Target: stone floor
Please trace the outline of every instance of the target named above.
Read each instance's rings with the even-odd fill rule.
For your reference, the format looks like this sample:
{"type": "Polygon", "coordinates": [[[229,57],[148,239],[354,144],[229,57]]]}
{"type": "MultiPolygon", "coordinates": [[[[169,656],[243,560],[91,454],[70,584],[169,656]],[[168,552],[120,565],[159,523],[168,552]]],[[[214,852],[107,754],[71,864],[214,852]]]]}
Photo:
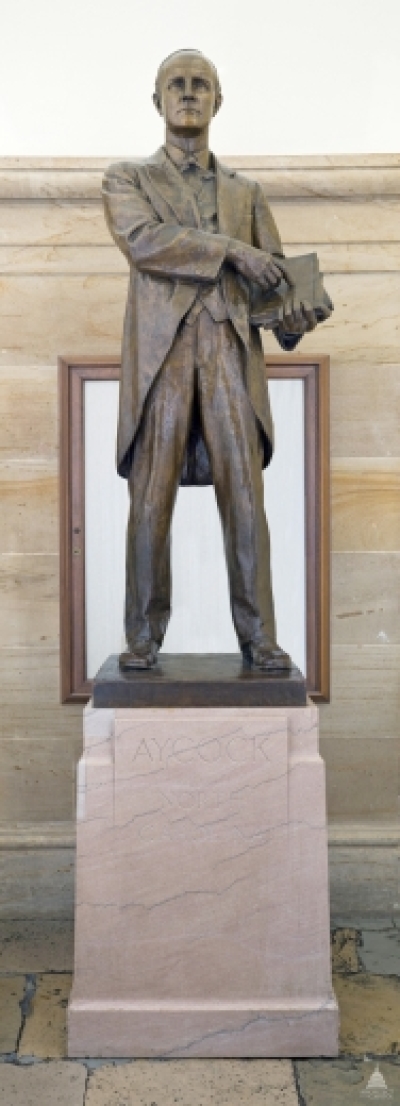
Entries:
{"type": "Polygon", "coordinates": [[[340,1058],[336,1061],[312,1060],[306,1061],[273,1060],[99,1061],[76,1062],[66,1059],[66,1009],[72,978],[72,923],[39,920],[0,923],[0,1106],[240,1106],[362,1106],[362,1102],[388,1102],[400,1106],[400,921],[359,919],[352,929],[338,924],[332,934],[332,955],[335,987],[341,1014],[340,1058]]]}

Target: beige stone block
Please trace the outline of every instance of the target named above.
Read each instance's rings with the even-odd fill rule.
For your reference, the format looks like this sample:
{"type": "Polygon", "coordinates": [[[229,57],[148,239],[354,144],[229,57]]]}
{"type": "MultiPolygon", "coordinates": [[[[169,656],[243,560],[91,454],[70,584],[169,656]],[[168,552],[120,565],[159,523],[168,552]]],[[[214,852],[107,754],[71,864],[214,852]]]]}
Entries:
{"type": "Polygon", "coordinates": [[[82,706],[78,703],[69,703],[62,707],[60,700],[60,656],[59,649],[53,649],[43,645],[39,647],[21,646],[17,648],[0,648],[1,709],[0,714],[0,738],[15,738],[29,740],[36,734],[42,738],[59,739],[74,749],[78,748],[82,743],[82,706]]]}
{"type": "Polygon", "coordinates": [[[86,1080],[86,1069],[83,1065],[76,1063],[49,1063],[23,1067],[7,1064],[0,1065],[0,1097],[6,1106],[83,1106],[86,1080]]]}
{"type": "MultiPolygon", "coordinates": [[[[284,245],[303,253],[312,244],[318,244],[318,249],[330,244],[337,244],[342,256],[352,255],[352,247],[356,246],[356,256],[369,257],[364,246],[372,242],[379,253],[371,255],[380,258],[380,264],[373,263],[379,271],[387,267],[388,259],[396,257],[399,238],[400,203],[399,198],[363,199],[355,203],[349,200],[329,200],[317,201],[272,199],[271,205],[284,245]]],[[[53,265],[61,245],[74,249],[83,246],[99,249],[106,247],[119,256],[118,248],[112,246],[103,213],[101,202],[88,203],[59,204],[44,200],[40,203],[28,202],[3,202],[1,206],[1,221],[0,242],[4,250],[22,247],[20,260],[14,253],[8,256],[19,268],[24,264],[25,252],[34,247],[48,246],[48,262],[53,265]]],[[[364,261],[363,268],[370,269],[370,263],[364,261]]],[[[27,251],[26,264],[31,255],[27,251]]]]}
{"type": "Polygon", "coordinates": [[[332,558],[332,635],[333,643],[339,645],[393,645],[400,644],[400,553],[382,552],[334,552],[332,558]]]}
{"type": "Polygon", "coordinates": [[[242,1106],[262,1102],[263,1106],[297,1106],[297,1096],[292,1067],[289,1061],[237,1060],[210,1060],[204,1061],[191,1059],[183,1062],[166,1061],[162,1063],[151,1061],[139,1061],[115,1067],[106,1065],[90,1075],[85,1106],[131,1106],[216,1106],[242,1106]]]}
{"type": "Polygon", "coordinates": [[[22,1021],[22,1017],[20,1005],[24,995],[24,977],[16,975],[0,977],[0,1054],[16,1052],[18,1037],[22,1021]]]}
{"type": "Polygon", "coordinates": [[[365,242],[383,245],[399,242],[400,199],[396,198],[363,198],[356,203],[349,200],[286,200],[272,199],[271,207],[284,245],[299,246],[306,246],[310,243],[327,244],[337,244],[341,247],[352,248],[353,244],[358,247],[365,242]]]}
{"type": "Polygon", "coordinates": [[[331,448],[333,457],[400,457],[400,365],[365,364],[348,366],[333,360],[330,373],[331,411],[331,448]]]}
{"type": "Polygon", "coordinates": [[[49,918],[54,919],[73,917],[75,856],[73,848],[48,847],[23,848],[21,843],[19,849],[0,849],[0,918],[4,920],[49,918]]]}
{"type": "Polygon", "coordinates": [[[299,244],[290,244],[284,241],[284,252],[287,257],[292,257],[304,253],[317,252],[321,271],[326,274],[337,273],[350,273],[355,276],[360,273],[398,272],[400,268],[400,243],[396,242],[348,243],[335,242],[326,244],[315,241],[314,236],[310,241],[303,244],[300,249],[299,244]]]}
{"type": "Polygon", "coordinates": [[[332,648],[332,686],[331,703],[320,707],[321,736],[326,738],[360,737],[374,739],[397,736],[398,724],[400,701],[400,691],[398,678],[400,659],[400,646],[345,646],[339,645],[332,648]]]}
{"type": "Polygon", "coordinates": [[[2,766],[1,785],[1,808],[3,821],[32,823],[39,822],[66,822],[73,817],[75,808],[76,766],[80,753],[81,742],[65,744],[58,739],[43,738],[38,735],[30,739],[0,739],[0,758],[2,766]]]}
{"type": "MultiPolygon", "coordinates": [[[[253,164],[245,167],[243,171],[264,185],[267,193],[272,198],[277,197],[281,199],[302,198],[307,201],[321,202],[326,199],[342,198],[346,200],[385,196],[393,197],[398,196],[400,189],[400,174],[398,166],[335,166],[333,170],[327,165],[321,167],[314,165],[303,166],[297,165],[295,173],[293,164],[284,167],[261,165],[257,167],[253,164]]],[[[8,175],[5,175],[5,183],[8,175]]]]}
{"type": "MultiPolygon", "coordinates": [[[[40,156],[36,157],[28,156],[6,156],[0,158],[0,170],[17,170],[21,173],[37,169],[53,169],[57,170],[68,169],[71,173],[76,169],[85,169],[92,170],[105,168],[109,163],[111,159],[91,156],[87,157],[64,157],[40,156]]],[[[360,162],[356,154],[356,164],[364,164],[365,159],[367,157],[367,165],[382,165],[382,155],[360,155],[364,160],[360,162]]],[[[384,163],[389,165],[396,164],[395,155],[385,155],[384,163]]],[[[354,164],[354,157],[350,157],[350,162],[347,158],[343,164],[354,164]]],[[[342,165],[342,157],[347,155],[340,155],[342,165]]]]}
{"type": "Polygon", "coordinates": [[[71,920],[49,919],[31,919],[9,921],[5,920],[0,921],[0,972],[15,972],[31,974],[35,973],[72,971],[73,945],[73,925],[71,920]]]}
{"type": "Polygon", "coordinates": [[[122,274],[100,276],[91,274],[56,278],[45,275],[19,276],[3,276],[0,282],[0,323],[2,334],[2,364],[40,363],[56,365],[58,355],[110,356],[120,353],[123,319],[127,290],[127,277],[122,274]]]}
{"type": "MultiPolygon", "coordinates": [[[[2,322],[2,363],[7,365],[26,363],[54,364],[59,353],[109,356],[119,353],[127,282],[126,276],[117,274],[100,276],[91,274],[85,276],[71,275],[58,278],[43,275],[3,277],[0,283],[0,318],[2,322]]],[[[371,360],[398,364],[398,345],[399,337],[398,306],[400,291],[400,273],[359,273],[356,278],[350,274],[330,274],[327,285],[335,304],[335,314],[314,333],[304,336],[301,354],[318,353],[340,356],[348,362],[358,361],[365,355],[371,360]],[[383,318],[381,309],[382,301],[386,304],[383,318]]],[[[277,344],[267,335],[266,342],[268,348],[278,352],[277,344]]]]}
{"type": "Polygon", "coordinates": [[[380,1056],[398,1054],[400,1050],[400,980],[393,977],[382,977],[365,973],[345,978],[339,974],[335,978],[335,988],[340,1008],[340,1051],[355,1056],[362,1056],[369,1053],[380,1056]]]}
{"type": "Polygon", "coordinates": [[[9,648],[18,646],[41,647],[45,646],[56,649],[59,643],[59,561],[56,555],[12,555],[2,554],[0,558],[0,648],[9,648]]]}
{"type": "Polygon", "coordinates": [[[2,692],[2,709],[0,713],[0,738],[32,739],[33,734],[52,739],[58,738],[75,749],[81,740],[82,724],[82,707],[78,704],[60,705],[60,677],[58,649],[52,649],[44,646],[40,648],[21,647],[12,649],[0,648],[0,677],[2,692]]]}
{"type": "Polygon", "coordinates": [[[361,942],[361,935],[355,928],[342,928],[335,930],[332,934],[332,967],[334,973],[345,974],[353,974],[360,971],[360,966],[358,954],[358,948],[361,942]]]}
{"type": "Polygon", "coordinates": [[[400,757],[400,737],[384,738],[348,737],[344,735],[340,738],[321,739],[321,753],[326,763],[328,818],[334,820],[368,822],[393,820],[397,822],[399,805],[400,757]]]}
{"type": "Polygon", "coordinates": [[[400,458],[336,458],[332,465],[332,547],[334,551],[354,550],[383,551],[400,551],[400,458]]]}
{"type": "Polygon", "coordinates": [[[66,1054],[66,1010],[72,982],[72,977],[68,974],[55,973],[41,975],[37,977],[35,994],[32,1000],[30,1010],[26,1019],[18,1052],[19,1056],[34,1056],[42,1059],[63,1058],[66,1054]]]}
{"type": "Polygon", "coordinates": [[[37,165],[26,164],[24,171],[3,165],[0,175],[0,200],[36,201],[50,199],[54,201],[96,200],[100,199],[103,170],[94,164],[88,169],[77,164],[73,168],[69,167],[42,165],[37,165]]]}
{"type": "Polygon", "coordinates": [[[75,738],[78,731],[73,722],[80,721],[81,736],[82,741],[82,707],[74,706],[60,707],[60,661],[59,650],[44,646],[35,649],[23,646],[14,649],[0,648],[0,673],[2,696],[2,708],[0,722],[0,737],[30,738],[33,730],[37,733],[46,719],[46,726],[41,735],[55,736],[49,728],[58,712],[65,728],[61,728],[60,736],[68,733],[75,738]],[[27,707],[31,709],[31,723],[29,729],[27,707]],[[11,723],[14,713],[14,724],[11,723]]]}
{"type": "MultiPolygon", "coordinates": [[[[117,273],[128,274],[128,261],[111,240],[108,245],[90,245],[70,246],[66,245],[52,246],[48,245],[36,246],[0,246],[0,274],[10,273],[61,276],[67,274],[112,274],[117,273]]],[[[391,258],[391,266],[395,267],[391,258]]],[[[388,257],[387,269],[390,264],[388,257]]]]}
{"type": "MultiPolygon", "coordinates": [[[[0,717],[0,740],[5,739],[30,740],[35,733],[44,740],[64,741],[69,749],[75,750],[79,749],[82,714],[82,708],[80,704],[69,704],[65,706],[60,705],[56,702],[48,701],[42,695],[39,687],[38,698],[31,701],[31,711],[29,711],[28,695],[24,695],[24,702],[14,708],[12,691],[8,685],[7,692],[7,699],[4,706],[4,711],[0,717]]],[[[56,683],[56,691],[58,673],[49,672],[50,696],[54,689],[54,676],[56,683]]],[[[0,650],[0,671],[4,671],[9,676],[8,666],[2,664],[5,651],[0,650]]],[[[53,749],[57,754],[57,745],[53,749]]],[[[26,668],[23,663],[22,671],[26,668]]]]}
{"type": "MultiPolygon", "coordinates": [[[[47,246],[51,250],[61,246],[77,247],[81,246],[110,247],[110,236],[105,221],[101,203],[61,204],[45,200],[40,203],[26,201],[16,204],[12,202],[2,202],[1,207],[1,219],[0,242],[4,248],[22,247],[22,252],[31,247],[47,246]]],[[[115,253],[119,252],[115,246],[115,253]]]]}
{"type": "Polygon", "coordinates": [[[42,695],[41,680],[38,680],[39,687],[38,696],[29,703],[28,693],[24,694],[22,702],[14,705],[14,693],[11,684],[15,666],[11,663],[20,659],[20,670],[23,675],[27,667],[27,651],[21,649],[22,658],[12,658],[6,650],[0,650],[0,672],[4,672],[7,686],[4,709],[0,716],[0,740],[13,738],[29,740],[35,733],[44,739],[64,741],[70,747],[77,750],[81,738],[82,708],[80,704],[59,705],[58,698],[53,699],[53,693],[57,696],[59,676],[58,670],[49,670],[49,701],[42,695]]]}
{"type": "Polygon", "coordinates": [[[55,460],[24,459],[8,462],[0,462],[0,498],[2,506],[2,522],[0,542],[0,553],[6,554],[37,553],[58,554],[58,493],[57,470],[55,460]]]}
{"type": "MultiPolygon", "coordinates": [[[[58,276],[69,274],[92,273],[99,274],[128,273],[128,261],[111,240],[108,245],[97,244],[93,232],[93,244],[84,243],[77,245],[61,244],[23,245],[0,245],[0,274],[44,274],[58,276]]],[[[286,257],[296,256],[300,253],[317,252],[321,269],[324,273],[397,272],[400,267],[400,242],[315,242],[315,231],[311,225],[312,236],[305,242],[292,244],[288,238],[283,241],[286,257]]]]}
{"type": "MultiPolygon", "coordinates": [[[[346,362],[349,366],[354,362],[359,363],[364,357],[371,362],[398,364],[400,324],[398,306],[400,298],[400,273],[364,273],[355,275],[333,273],[326,276],[326,287],[334,302],[335,310],[330,319],[311,333],[304,336],[301,345],[301,355],[306,358],[309,354],[320,355],[324,354],[346,362]]],[[[267,354],[272,354],[278,351],[277,343],[271,334],[264,332],[263,340],[267,354]]]]}
{"type": "Polygon", "coordinates": [[[3,365],[0,370],[0,461],[17,461],[26,458],[31,463],[33,458],[44,459],[55,459],[57,455],[57,373],[54,367],[28,366],[15,366],[11,367],[3,365]]]}
{"type": "Polygon", "coordinates": [[[361,1061],[350,1059],[335,1061],[309,1060],[296,1063],[299,1087],[303,1102],[308,1106],[358,1106],[362,1103],[375,1102],[392,1102],[394,1106],[400,1101],[400,1066],[395,1062],[380,1060],[379,1064],[365,1056],[361,1061]],[[366,1093],[371,1077],[378,1072],[384,1081],[383,1088],[384,1094],[379,1087],[375,1094],[366,1093]]]}

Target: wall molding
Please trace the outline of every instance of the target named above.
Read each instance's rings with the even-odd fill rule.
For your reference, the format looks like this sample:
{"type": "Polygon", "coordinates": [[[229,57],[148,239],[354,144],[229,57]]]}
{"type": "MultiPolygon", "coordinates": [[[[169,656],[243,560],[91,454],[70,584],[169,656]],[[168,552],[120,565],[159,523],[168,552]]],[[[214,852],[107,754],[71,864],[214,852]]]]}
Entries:
{"type": "MultiPolygon", "coordinates": [[[[72,822],[22,823],[0,827],[0,919],[45,918],[74,919],[75,857],[75,827],[72,822]]],[[[400,910],[398,887],[399,826],[391,822],[372,825],[361,823],[337,823],[329,828],[329,865],[331,917],[334,924],[357,924],[357,917],[391,917],[400,910]]]]}
{"type": "MultiPolygon", "coordinates": [[[[44,822],[42,823],[19,823],[0,826],[0,850],[61,849],[75,849],[76,839],[75,824],[71,822],[44,822]]],[[[328,843],[330,849],[341,848],[392,848],[400,845],[400,825],[392,821],[388,822],[364,823],[355,823],[336,822],[328,826],[328,843]]]]}
{"type": "Polygon", "coordinates": [[[328,826],[328,842],[329,848],[373,848],[377,847],[384,848],[392,848],[400,844],[400,824],[390,821],[388,822],[364,823],[355,822],[351,823],[337,822],[328,826]]]}
{"type": "MultiPolygon", "coordinates": [[[[221,161],[239,172],[248,173],[263,180],[271,199],[290,200],[298,199],[316,201],[335,199],[354,201],[364,198],[387,198],[400,196],[400,158],[396,155],[301,157],[239,156],[221,156],[221,161]]],[[[54,159],[0,158],[0,201],[29,201],[100,202],[101,179],[105,168],[118,157],[103,159],[54,159]]]]}
{"type": "Polygon", "coordinates": [[[75,849],[76,841],[75,823],[71,822],[16,823],[0,824],[0,851],[19,850],[55,849],[65,848],[70,849],[75,849]]]}

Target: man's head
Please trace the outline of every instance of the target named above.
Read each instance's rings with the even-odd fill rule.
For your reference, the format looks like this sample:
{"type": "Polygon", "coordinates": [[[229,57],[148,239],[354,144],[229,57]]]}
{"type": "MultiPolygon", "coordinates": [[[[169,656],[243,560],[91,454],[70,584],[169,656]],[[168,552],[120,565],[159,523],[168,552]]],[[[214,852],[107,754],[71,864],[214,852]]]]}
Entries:
{"type": "Polygon", "coordinates": [[[221,90],[217,72],[213,64],[199,51],[189,49],[178,51],[168,56],[160,65],[156,79],[153,101],[158,111],[164,118],[169,129],[178,133],[198,133],[207,128],[212,118],[219,109],[222,101],[221,90]]]}

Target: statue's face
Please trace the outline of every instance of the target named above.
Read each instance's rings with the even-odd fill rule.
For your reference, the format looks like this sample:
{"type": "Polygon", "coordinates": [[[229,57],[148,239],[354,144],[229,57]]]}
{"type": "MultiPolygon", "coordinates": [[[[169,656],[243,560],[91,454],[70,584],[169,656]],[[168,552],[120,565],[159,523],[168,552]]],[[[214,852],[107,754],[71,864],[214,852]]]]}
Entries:
{"type": "Polygon", "coordinates": [[[198,55],[183,54],[175,57],[165,68],[162,79],[161,96],[161,112],[169,129],[178,133],[198,133],[207,128],[214,114],[216,100],[214,74],[207,61],[198,55]]]}

